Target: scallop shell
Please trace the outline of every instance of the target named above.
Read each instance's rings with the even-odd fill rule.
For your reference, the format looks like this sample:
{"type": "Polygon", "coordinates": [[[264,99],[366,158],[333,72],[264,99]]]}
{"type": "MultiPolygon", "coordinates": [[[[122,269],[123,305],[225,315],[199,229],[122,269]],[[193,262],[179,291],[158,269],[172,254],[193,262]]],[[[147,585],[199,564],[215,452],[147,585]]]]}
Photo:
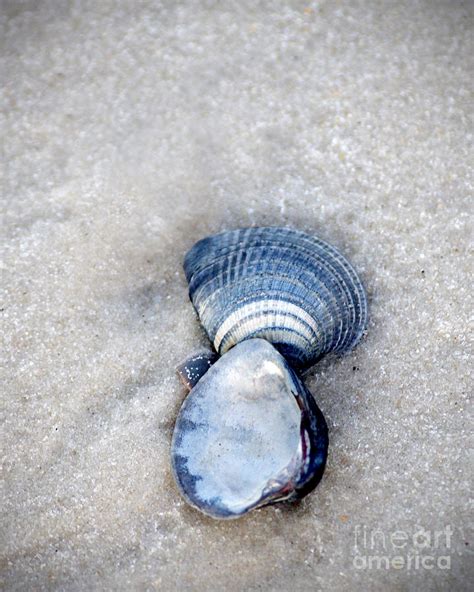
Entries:
{"type": "Polygon", "coordinates": [[[176,421],[171,449],[172,467],[176,482],[184,498],[194,507],[214,518],[236,518],[255,508],[281,501],[301,498],[313,489],[322,477],[327,457],[328,436],[326,423],[312,396],[286,361],[270,343],[261,339],[251,339],[239,344],[213,364],[194,386],[184,401],[176,421]]]}
{"type": "Polygon", "coordinates": [[[224,232],[198,241],[186,255],[184,265],[191,300],[207,333],[217,352],[221,355],[240,342],[259,336],[272,343],[295,368],[307,368],[329,352],[346,353],[359,342],[367,323],[367,298],[360,279],[347,259],[334,247],[320,239],[292,229],[276,227],[253,227],[224,232]]]}

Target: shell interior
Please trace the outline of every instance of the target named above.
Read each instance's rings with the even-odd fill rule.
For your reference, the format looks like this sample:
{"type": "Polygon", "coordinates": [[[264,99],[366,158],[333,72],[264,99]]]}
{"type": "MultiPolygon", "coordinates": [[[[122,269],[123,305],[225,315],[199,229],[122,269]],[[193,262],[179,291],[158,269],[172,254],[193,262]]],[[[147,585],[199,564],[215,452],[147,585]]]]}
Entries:
{"type": "Polygon", "coordinates": [[[186,398],[178,415],[172,442],[172,464],[176,481],[183,495],[195,507],[214,518],[230,518],[237,517],[256,507],[283,500],[301,497],[313,489],[321,478],[326,460],[328,443],[326,423],[314,400],[284,359],[271,344],[261,339],[252,339],[239,344],[214,364],[199,381],[186,398]]]}

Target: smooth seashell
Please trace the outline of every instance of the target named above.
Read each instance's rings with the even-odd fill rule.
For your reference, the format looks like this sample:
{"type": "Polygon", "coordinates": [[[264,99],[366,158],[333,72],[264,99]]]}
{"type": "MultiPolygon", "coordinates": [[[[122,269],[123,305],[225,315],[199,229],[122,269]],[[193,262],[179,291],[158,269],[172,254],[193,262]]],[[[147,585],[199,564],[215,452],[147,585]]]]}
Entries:
{"type": "Polygon", "coordinates": [[[361,338],[367,323],[367,298],[363,287],[353,267],[337,249],[322,240],[292,229],[273,227],[255,227],[224,232],[201,240],[195,244],[185,257],[184,267],[189,286],[190,297],[202,323],[217,352],[221,355],[237,344],[247,339],[261,337],[272,343],[295,368],[306,368],[331,351],[342,353],[351,350],[361,338]]]}
{"type": "Polygon", "coordinates": [[[215,518],[236,518],[254,508],[284,500],[301,498],[314,488],[321,478],[327,457],[328,440],[326,423],[312,396],[285,360],[271,344],[261,339],[251,339],[238,344],[211,366],[192,389],[182,405],[176,422],[172,444],[172,465],[175,479],[184,497],[192,506],[215,518]]]}

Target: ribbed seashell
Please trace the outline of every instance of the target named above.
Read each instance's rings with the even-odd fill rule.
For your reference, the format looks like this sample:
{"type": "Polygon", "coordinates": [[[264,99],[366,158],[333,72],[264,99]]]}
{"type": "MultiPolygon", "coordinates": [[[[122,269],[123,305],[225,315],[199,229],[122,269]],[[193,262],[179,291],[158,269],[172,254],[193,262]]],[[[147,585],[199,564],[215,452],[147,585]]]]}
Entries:
{"type": "Polygon", "coordinates": [[[329,352],[345,353],[352,349],[361,338],[367,323],[367,298],[363,287],[353,267],[337,249],[320,239],[292,229],[275,227],[253,227],[224,232],[201,240],[194,245],[185,257],[184,267],[189,286],[190,297],[204,327],[218,354],[223,354],[238,343],[258,336],[272,343],[295,368],[306,368],[329,352]]]}
{"type": "Polygon", "coordinates": [[[271,344],[261,339],[250,339],[237,345],[206,370],[207,354],[192,357],[183,375],[191,389],[181,408],[176,422],[171,449],[172,466],[175,480],[183,496],[194,507],[214,518],[235,518],[255,508],[281,501],[301,498],[312,490],[320,480],[326,463],[328,440],[326,423],[312,396],[286,361],[271,344]],[[203,372],[202,377],[195,383],[195,378],[203,372]]]}

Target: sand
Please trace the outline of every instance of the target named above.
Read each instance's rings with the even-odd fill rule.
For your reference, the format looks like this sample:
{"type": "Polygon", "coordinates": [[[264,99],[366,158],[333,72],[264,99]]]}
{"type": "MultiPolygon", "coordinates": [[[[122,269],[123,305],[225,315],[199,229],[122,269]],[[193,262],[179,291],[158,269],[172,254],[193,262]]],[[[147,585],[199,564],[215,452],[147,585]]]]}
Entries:
{"type": "Polygon", "coordinates": [[[472,470],[467,453],[471,437],[469,333],[470,293],[469,218],[473,187],[472,157],[473,2],[453,0],[277,2],[192,2],[3,0],[0,4],[2,181],[2,479],[1,570],[4,590],[131,591],[462,591],[472,589],[472,544],[468,506],[472,470]],[[305,378],[327,419],[331,435],[327,472],[317,490],[295,507],[268,507],[231,522],[215,522],[185,505],[170,474],[169,449],[174,421],[185,394],[173,368],[207,341],[189,301],[181,262],[186,251],[197,239],[222,229],[261,224],[289,225],[318,235],[339,247],[357,267],[369,292],[371,318],[366,338],[350,356],[323,360],[305,378]]]}

